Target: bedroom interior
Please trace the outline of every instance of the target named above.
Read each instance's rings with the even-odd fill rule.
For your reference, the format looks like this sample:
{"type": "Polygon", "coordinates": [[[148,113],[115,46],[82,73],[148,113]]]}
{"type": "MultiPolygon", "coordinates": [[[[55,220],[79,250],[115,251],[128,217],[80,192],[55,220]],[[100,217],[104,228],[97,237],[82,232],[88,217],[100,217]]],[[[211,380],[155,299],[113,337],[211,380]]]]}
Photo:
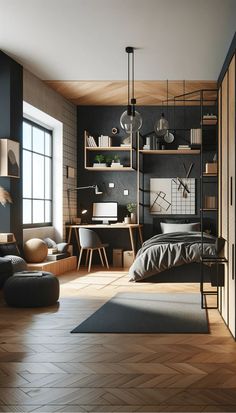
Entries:
{"type": "Polygon", "coordinates": [[[0,300],[1,315],[0,344],[0,410],[8,412],[148,411],[236,411],[235,380],[236,331],[235,228],[236,183],[235,172],[235,95],[236,5],[234,0],[150,0],[146,4],[139,0],[128,0],[125,4],[117,0],[70,0],[70,8],[66,0],[35,1],[34,8],[29,0],[0,0],[0,12],[2,16],[0,58],[0,300]]]}

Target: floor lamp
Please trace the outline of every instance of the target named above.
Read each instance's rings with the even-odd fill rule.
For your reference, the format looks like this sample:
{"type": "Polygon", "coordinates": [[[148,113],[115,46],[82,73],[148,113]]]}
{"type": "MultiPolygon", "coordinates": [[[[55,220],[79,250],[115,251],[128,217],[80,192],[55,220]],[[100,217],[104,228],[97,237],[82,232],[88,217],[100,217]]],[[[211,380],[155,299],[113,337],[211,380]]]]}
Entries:
{"type": "Polygon", "coordinates": [[[96,185],[92,185],[88,186],[84,186],[73,188],[68,188],[67,191],[68,204],[69,216],[69,221],[71,225],[72,223],[71,210],[70,197],[70,193],[73,192],[81,190],[89,189],[93,189],[95,193],[95,195],[100,195],[104,193],[99,189],[100,188],[96,185]]]}

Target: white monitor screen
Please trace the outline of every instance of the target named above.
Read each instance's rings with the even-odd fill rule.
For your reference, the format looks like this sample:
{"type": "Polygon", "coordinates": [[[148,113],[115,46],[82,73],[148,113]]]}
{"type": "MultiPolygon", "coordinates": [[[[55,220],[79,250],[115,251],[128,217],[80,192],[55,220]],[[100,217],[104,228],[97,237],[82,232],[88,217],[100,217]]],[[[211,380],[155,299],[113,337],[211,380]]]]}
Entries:
{"type": "Polygon", "coordinates": [[[113,221],[117,221],[117,203],[115,202],[102,202],[100,203],[93,203],[93,213],[92,220],[95,221],[101,221],[106,222],[113,221]]]}

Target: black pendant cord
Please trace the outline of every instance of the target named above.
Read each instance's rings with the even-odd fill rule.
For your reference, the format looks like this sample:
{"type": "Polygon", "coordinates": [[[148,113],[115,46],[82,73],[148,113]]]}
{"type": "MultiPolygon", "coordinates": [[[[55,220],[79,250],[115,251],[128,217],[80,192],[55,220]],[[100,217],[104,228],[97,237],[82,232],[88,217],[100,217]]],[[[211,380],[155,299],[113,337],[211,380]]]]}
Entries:
{"type": "Polygon", "coordinates": [[[135,103],[133,102],[135,102],[134,98],[135,100],[134,95],[134,51],[132,54],[132,96],[133,112],[133,116],[135,113],[135,103]]]}
{"type": "Polygon", "coordinates": [[[127,108],[129,108],[130,104],[130,55],[128,52],[128,77],[127,75],[128,81],[128,97],[127,108]]]}
{"type": "Polygon", "coordinates": [[[174,129],[175,131],[176,125],[175,121],[176,111],[176,105],[175,107],[176,103],[175,97],[174,96],[174,120],[173,118],[174,129]]]}
{"type": "Polygon", "coordinates": [[[169,91],[169,87],[168,78],[167,81],[167,121],[169,118],[168,114],[169,116],[168,109],[169,109],[168,106],[168,99],[169,91]]]}
{"type": "Polygon", "coordinates": [[[183,80],[183,86],[184,102],[184,139],[186,142],[186,129],[185,131],[186,127],[186,115],[185,100],[185,93],[186,89],[185,86],[185,80],[183,80]]]}

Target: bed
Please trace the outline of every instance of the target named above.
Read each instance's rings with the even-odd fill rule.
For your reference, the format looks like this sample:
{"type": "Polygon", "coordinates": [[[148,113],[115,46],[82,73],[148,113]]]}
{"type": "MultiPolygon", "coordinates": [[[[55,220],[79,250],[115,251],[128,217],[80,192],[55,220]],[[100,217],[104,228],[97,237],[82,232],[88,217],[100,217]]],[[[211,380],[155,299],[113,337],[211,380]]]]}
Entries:
{"type": "MultiPolygon", "coordinates": [[[[141,248],[138,252],[134,262],[130,268],[129,273],[129,277],[130,281],[142,281],[155,275],[158,282],[158,275],[165,272],[165,275],[170,270],[180,267],[183,269],[183,272],[191,273],[190,265],[193,265],[195,274],[197,270],[200,280],[200,264],[202,233],[198,231],[181,231],[177,232],[168,232],[156,235],[144,242],[141,248]]],[[[216,238],[204,232],[203,237],[203,255],[216,255],[216,238]]]]}

